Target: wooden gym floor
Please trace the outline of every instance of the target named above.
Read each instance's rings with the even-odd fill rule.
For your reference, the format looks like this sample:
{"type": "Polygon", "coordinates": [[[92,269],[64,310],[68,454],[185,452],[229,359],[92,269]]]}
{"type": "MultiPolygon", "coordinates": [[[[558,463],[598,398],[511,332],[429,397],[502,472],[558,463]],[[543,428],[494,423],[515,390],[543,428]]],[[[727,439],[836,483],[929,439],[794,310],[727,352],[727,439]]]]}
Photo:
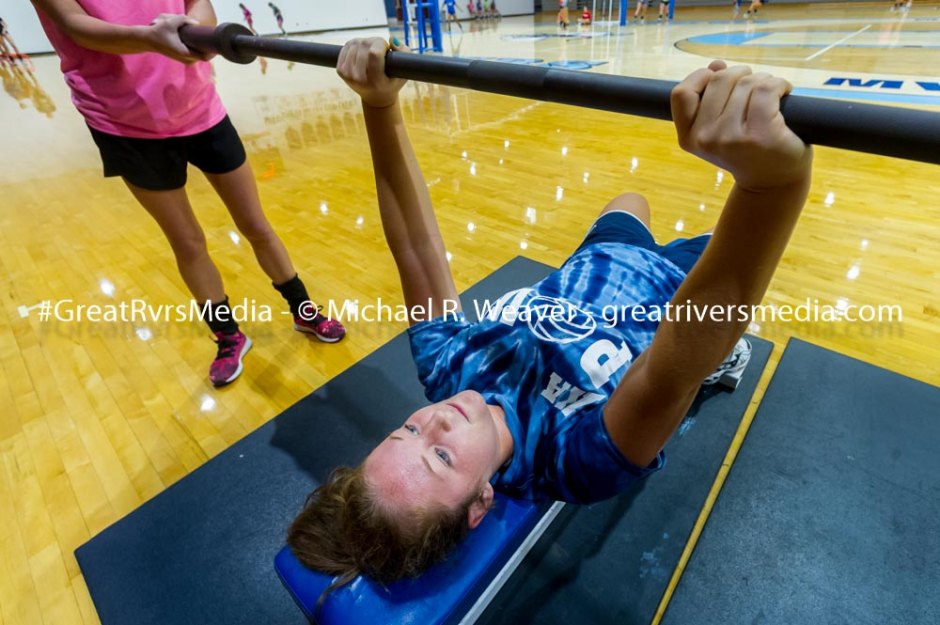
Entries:
{"type": "MultiPolygon", "coordinates": [[[[70,299],[74,304],[117,304],[139,298],[153,305],[183,304],[189,298],[161,233],[118,181],[102,179],[96,150],[68,96],[54,56],[35,57],[35,78],[3,69],[4,164],[0,176],[0,624],[95,624],[98,619],[72,552],[75,548],[403,330],[404,323],[347,322],[349,337],[338,345],[319,344],[293,332],[286,317],[243,324],[255,343],[240,381],[216,391],[205,378],[215,348],[199,323],[157,322],[105,323],[39,322],[37,303],[70,299]]],[[[412,83],[403,92],[405,115],[439,215],[459,288],[465,289],[519,253],[556,266],[572,251],[606,200],[627,190],[645,193],[652,203],[654,232],[661,241],[711,227],[731,186],[731,177],[679,151],[668,123],[412,83]]],[[[552,14],[470,24],[446,39],[447,55],[603,62],[592,70],[676,80],[720,55],[785,77],[807,93],[829,88],[830,95],[940,111],[940,92],[929,89],[940,65],[940,3],[917,1],[909,13],[890,13],[888,2],[763,7],[757,19],[732,18],[731,8],[678,9],[675,23],[610,29],[605,25],[559,33],[552,14]],[[823,84],[833,78],[856,79],[836,87],[823,84]],[[880,80],[902,81],[888,88],[880,80]]],[[[935,166],[820,148],[806,212],[766,298],[770,305],[898,305],[904,322],[840,323],[763,323],[751,330],[777,344],[755,406],[788,338],[798,337],[933,384],[940,384],[940,171],[935,166]]],[[[246,143],[267,211],[316,299],[400,302],[397,277],[381,233],[364,130],[356,99],[329,70],[277,62],[239,67],[215,61],[219,89],[246,143]]],[[[231,297],[281,311],[281,303],[205,180],[192,171],[189,190],[231,297]]],[[[349,37],[389,33],[329,33],[310,37],[339,44],[349,37]]]]}

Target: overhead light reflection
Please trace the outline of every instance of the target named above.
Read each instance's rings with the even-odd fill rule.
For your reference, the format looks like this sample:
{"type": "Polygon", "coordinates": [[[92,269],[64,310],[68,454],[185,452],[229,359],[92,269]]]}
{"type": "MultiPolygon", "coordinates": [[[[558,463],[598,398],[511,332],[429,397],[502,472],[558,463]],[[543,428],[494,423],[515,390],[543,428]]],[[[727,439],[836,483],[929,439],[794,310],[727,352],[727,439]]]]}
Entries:
{"type": "Polygon", "coordinates": [[[113,297],[116,290],[114,285],[106,279],[102,279],[100,282],[100,289],[106,296],[113,297]]]}

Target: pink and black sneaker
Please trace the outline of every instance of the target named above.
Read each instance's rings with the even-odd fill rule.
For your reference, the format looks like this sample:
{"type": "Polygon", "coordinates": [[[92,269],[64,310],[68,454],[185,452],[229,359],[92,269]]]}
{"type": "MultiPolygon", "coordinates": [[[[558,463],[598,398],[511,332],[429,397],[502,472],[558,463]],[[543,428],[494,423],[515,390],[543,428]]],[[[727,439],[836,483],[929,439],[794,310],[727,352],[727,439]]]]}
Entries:
{"type": "Polygon", "coordinates": [[[235,380],[241,373],[243,368],[242,359],[252,346],[251,340],[240,331],[233,334],[224,334],[220,332],[215,333],[217,339],[218,351],[215,359],[210,367],[209,377],[212,384],[217,387],[224,386],[235,380]]]}
{"type": "Polygon", "coordinates": [[[337,342],[343,338],[346,332],[344,327],[339,321],[328,318],[320,313],[321,307],[317,306],[314,310],[309,304],[301,310],[300,314],[294,317],[294,329],[300,332],[314,335],[320,340],[324,342],[331,343],[337,342]],[[308,320],[312,316],[308,313],[314,312],[315,309],[315,314],[308,320]]]}

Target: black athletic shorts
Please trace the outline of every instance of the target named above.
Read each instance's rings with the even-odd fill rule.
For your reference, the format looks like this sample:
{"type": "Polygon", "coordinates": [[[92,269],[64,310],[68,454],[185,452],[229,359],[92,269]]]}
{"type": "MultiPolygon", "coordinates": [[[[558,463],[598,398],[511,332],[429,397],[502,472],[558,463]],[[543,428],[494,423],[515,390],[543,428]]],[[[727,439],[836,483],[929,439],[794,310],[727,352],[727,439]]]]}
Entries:
{"type": "Polygon", "coordinates": [[[227,115],[221,122],[209,129],[195,135],[157,139],[147,139],[120,137],[89,128],[100,152],[106,177],[120,176],[132,185],[149,190],[158,191],[178,189],[185,185],[187,178],[187,164],[191,163],[205,173],[222,174],[235,170],[245,162],[246,154],[239,136],[227,115]]]}

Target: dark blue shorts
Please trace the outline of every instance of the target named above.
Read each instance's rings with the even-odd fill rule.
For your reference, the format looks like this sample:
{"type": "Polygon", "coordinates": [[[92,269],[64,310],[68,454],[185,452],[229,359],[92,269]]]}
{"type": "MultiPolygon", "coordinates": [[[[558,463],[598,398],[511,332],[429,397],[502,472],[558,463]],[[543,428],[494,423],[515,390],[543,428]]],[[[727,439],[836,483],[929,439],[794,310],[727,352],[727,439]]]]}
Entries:
{"type": "Polygon", "coordinates": [[[601,216],[593,225],[576,251],[592,244],[606,242],[617,242],[632,245],[653,251],[675,264],[686,273],[690,271],[701,255],[711,237],[709,233],[690,238],[679,238],[665,245],[659,245],[645,225],[633,214],[623,211],[612,211],[601,216]]]}

